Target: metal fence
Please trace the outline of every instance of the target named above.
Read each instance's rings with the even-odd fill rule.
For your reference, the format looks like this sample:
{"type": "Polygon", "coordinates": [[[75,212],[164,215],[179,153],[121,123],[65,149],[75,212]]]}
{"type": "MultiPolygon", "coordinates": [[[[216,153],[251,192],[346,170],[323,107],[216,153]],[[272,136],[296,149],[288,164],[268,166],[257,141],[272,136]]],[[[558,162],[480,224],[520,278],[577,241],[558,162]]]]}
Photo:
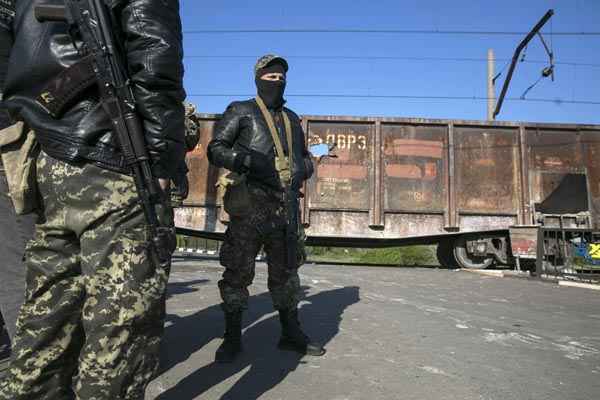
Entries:
{"type": "Polygon", "coordinates": [[[558,227],[551,228],[540,228],[538,235],[538,246],[536,266],[536,276],[543,278],[556,280],[573,279],[591,281],[596,283],[600,282],[600,232],[588,229],[582,229],[558,227]]]}
{"type": "Polygon", "coordinates": [[[182,235],[177,235],[177,245],[176,254],[183,256],[218,256],[219,251],[221,246],[221,242],[212,240],[182,235]]]}

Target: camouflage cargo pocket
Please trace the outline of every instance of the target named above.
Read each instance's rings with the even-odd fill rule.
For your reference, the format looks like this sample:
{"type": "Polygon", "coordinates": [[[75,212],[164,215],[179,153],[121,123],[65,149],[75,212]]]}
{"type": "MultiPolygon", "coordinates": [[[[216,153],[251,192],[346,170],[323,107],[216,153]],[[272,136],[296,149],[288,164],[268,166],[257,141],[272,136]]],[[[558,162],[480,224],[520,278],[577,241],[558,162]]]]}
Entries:
{"type": "Polygon", "coordinates": [[[223,197],[223,203],[225,211],[232,217],[243,217],[249,215],[251,211],[251,200],[245,176],[233,172],[221,177],[217,185],[220,189],[225,191],[223,197]]]}

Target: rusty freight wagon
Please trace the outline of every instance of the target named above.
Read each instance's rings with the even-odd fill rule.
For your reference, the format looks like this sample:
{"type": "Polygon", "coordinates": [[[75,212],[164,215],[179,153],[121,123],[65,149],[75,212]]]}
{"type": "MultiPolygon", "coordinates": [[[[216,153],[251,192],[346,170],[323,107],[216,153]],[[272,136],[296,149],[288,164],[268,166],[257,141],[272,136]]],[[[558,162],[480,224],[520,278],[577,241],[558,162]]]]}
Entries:
{"type": "MultiPolygon", "coordinates": [[[[324,158],[318,163],[314,176],[305,184],[301,218],[307,229],[308,243],[312,245],[355,247],[380,247],[416,244],[438,244],[438,258],[442,265],[469,268],[484,268],[494,264],[515,265],[538,258],[559,262],[562,246],[558,236],[580,244],[595,242],[594,229],[600,228],[600,125],[580,125],[334,116],[304,116],[302,120],[308,143],[335,143],[334,158],[324,158]]],[[[228,220],[215,186],[220,171],[209,165],[205,150],[219,115],[197,114],[201,133],[200,144],[188,157],[191,192],[183,207],[176,210],[176,225],[182,234],[221,240],[228,220]]]]}

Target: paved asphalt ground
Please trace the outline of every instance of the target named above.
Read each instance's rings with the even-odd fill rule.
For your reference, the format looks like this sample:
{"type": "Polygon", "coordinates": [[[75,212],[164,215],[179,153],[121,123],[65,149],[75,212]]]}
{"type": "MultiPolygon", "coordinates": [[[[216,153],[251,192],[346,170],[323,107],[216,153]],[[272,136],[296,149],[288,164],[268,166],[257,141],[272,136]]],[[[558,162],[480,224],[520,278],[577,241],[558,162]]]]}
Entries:
{"type": "Polygon", "coordinates": [[[224,329],[216,284],[222,271],[213,260],[174,263],[169,287],[168,318],[163,349],[161,374],[148,388],[147,399],[174,400],[208,399],[323,400],[431,399],[490,400],[554,399],[559,400],[600,399],[600,291],[563,287],[533,280],[488,277],[465,272],[420,268],[376,268],[308,265],[300,269],[305,291],[301,314],[306,331],[314,338],[326,344],[329,353],[320,358],[302,357],[275,349],[280,327],[266,288],[266,267],[259,263],[249,309],[245,314],[244,355],[235,364],[225,365],[212,363],[224,329]]]}

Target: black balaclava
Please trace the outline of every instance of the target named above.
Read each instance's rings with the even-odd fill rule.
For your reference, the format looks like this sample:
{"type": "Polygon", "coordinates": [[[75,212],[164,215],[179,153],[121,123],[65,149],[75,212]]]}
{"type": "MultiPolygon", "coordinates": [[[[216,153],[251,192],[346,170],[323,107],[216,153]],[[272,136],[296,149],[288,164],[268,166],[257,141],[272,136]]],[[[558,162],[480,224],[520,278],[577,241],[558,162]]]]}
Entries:
{"type": "Polygon", "coordinates": [[[269,109],[277,110],[281,108],[285,102],[283,96],[286,85],[285,79],[284,81],[269,81],[260,79],[261,76],[271,73],[281,73],[285,75],[285,69],[283,65],[279,63],[274,63],[274,64],[258,70],[255,77],[255,81],[257,89],[257,93],[269,109]]]}

